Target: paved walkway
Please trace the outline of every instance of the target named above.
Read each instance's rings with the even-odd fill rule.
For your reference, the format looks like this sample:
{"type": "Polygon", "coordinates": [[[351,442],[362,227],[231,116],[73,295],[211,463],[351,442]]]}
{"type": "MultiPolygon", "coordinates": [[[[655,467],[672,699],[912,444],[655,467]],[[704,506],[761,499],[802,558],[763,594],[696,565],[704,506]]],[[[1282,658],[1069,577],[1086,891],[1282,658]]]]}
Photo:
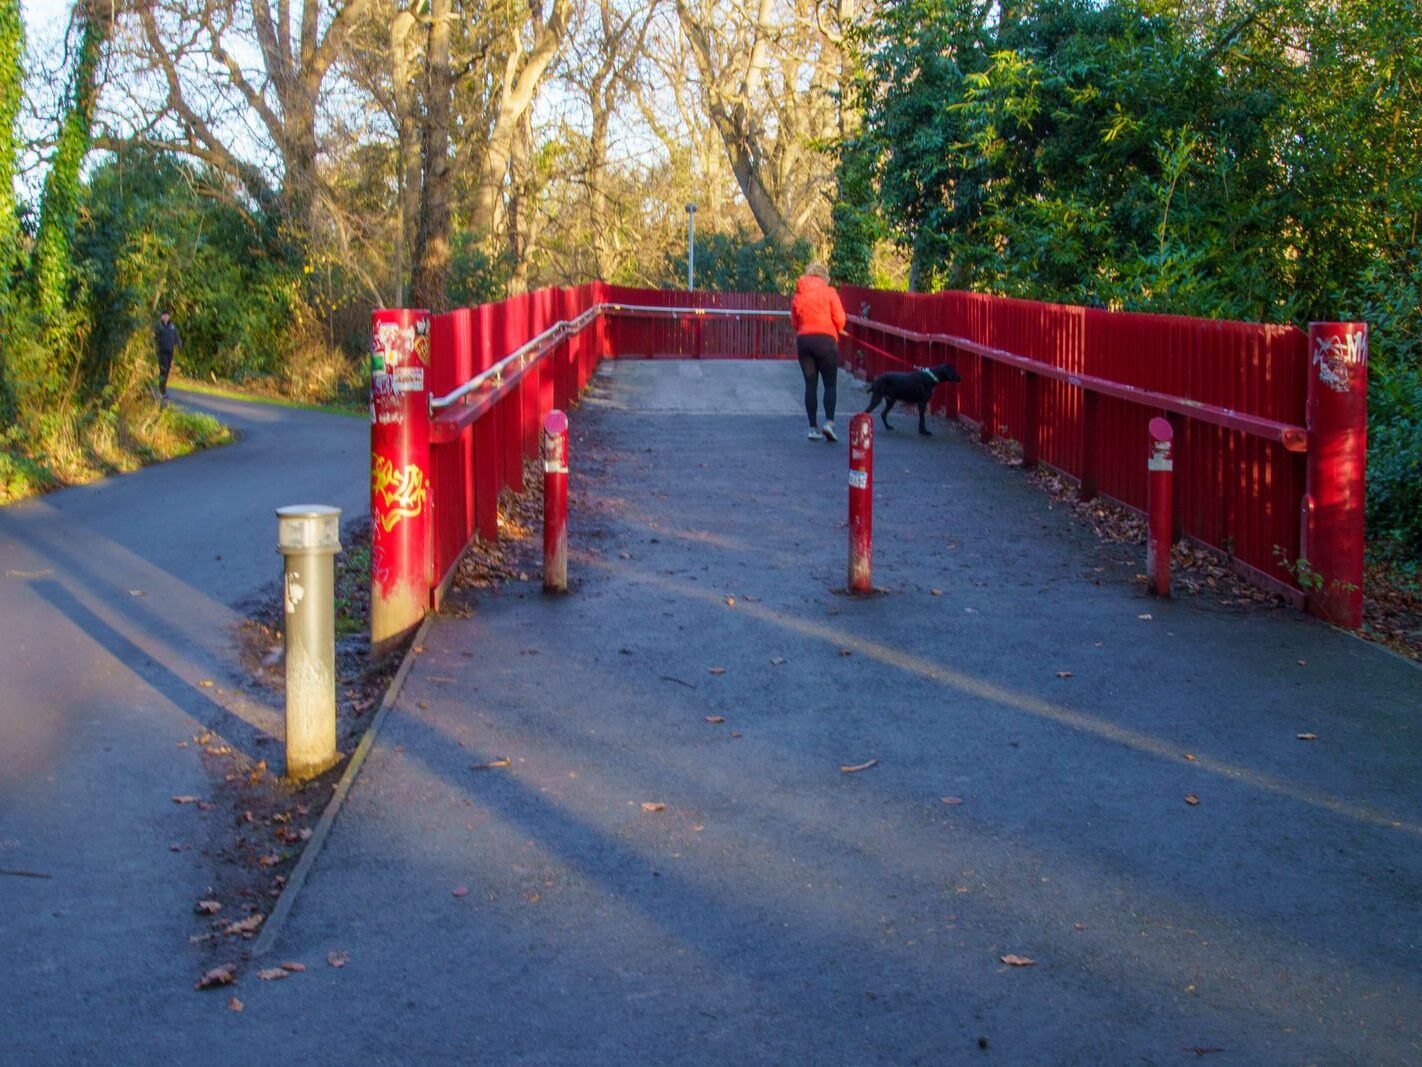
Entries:
{"type": "Polygon", "coordinates": [[[531,581],[473,601],[472,615],[438,620],[276,951],[311,968],[285,983],[242,982],[243,1016],[187,992],[194,1029],[218,1039],[212,1047],[319,1062],[734,1063],[1173,1063],[1419,1063],[1422,1052],[1422,675],[1414,665],[1294,613],[1145,598],[1129,551],[1107,547],[956,432],[919,439],[908,416],[877,438],[875,579],[885,596],[845,598],[845,448],[804,441],[795,369],[782,364],[627,364],[606,369],[573,419],[573,594],[548,600],[531,581]]]}
{"type": "Polygon", "coordinates": [[[357,512],[367,506],[368,426],[365,420],[181,394],[183,405],[212,412],[244,435],[239,443],[0,510],[0,870],[32,872],[45,878],[0,874],[0,1063],[175,1062],[197,1053],[189,992],[200,957],[187,940],[194,928],[192,908],[212,881],[207,827],[222,815],[171,802],[173,795],[206,796],[212,786],[192,737],[207,730],[258,759],[270,744],[278,757],[282,716],[266,695],[245,691],[232,637],[241,601],[280,578],[273,507],[319,499],[357,512]]]}

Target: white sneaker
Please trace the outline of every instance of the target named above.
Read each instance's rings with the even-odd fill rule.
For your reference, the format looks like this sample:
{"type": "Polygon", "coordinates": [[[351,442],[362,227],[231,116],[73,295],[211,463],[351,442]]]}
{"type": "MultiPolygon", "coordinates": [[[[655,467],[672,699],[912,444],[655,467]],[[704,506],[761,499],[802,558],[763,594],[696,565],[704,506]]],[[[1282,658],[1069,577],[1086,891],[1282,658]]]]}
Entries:
{"type": "Polygon", "coordinates": [[[819,429],[811,425],[808,430],[808,439],[814,441],[823,440],[824,436],[819,429]]]}
{"type": "Polygon", "coordinates": [[[822,427],[823,437],[830,442],[835,442],[838,440],[833,421],[827,421],[822,427]]]}

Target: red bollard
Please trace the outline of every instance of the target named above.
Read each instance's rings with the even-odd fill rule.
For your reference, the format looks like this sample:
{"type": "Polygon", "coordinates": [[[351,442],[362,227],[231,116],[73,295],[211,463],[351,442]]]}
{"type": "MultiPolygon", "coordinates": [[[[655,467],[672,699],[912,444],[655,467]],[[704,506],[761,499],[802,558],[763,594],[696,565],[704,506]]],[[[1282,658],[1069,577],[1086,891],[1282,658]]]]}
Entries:
{"type": "Polygon", "coordinates": [[[544,567],[543,589],[547,592],[567,592],[567,574],[568,536],[567,532],[568,420],[563,411],[553,410],[544,419],[543,447],[544,477],[544,525],[543,529],[544,567]]]}
{"type": "Polygon", "coordinates": [[[1161,597],[1169,597],[1171,586],[1171,558],[1173,539],[1173,457],[1173,429],[1167,418],[1155,417],[1150,420],[1151,451],[1148,461],[1148,522],[1146,567],[1150,592],[1161,597]]]}
{"type": "Polygon", "coordinates": [[[430,358],[429,311],[405,309],[378,309],[372,313],[370,409],[371,421],[371,518],[372,522],[370,635],[373,656],[388,651],[423,619],[429,607],[432,582],[430,491],[430,424],[428,368],[430,358]]]}
{"type": "Polygon", "coordinates": [[[1362,624],[1368,337],[1365,323],[1311,323],[1309,329],[1310,364],[1306,420],[1308,431],[1306,490],[1302,508],[1301,557],[1295,578],[1306,591],[1306,610],[1337,625],[1356,629],[1362,624]]]}
{"type": "Polygon", "coordinates": [[[858,413],[850,420],[849,449],[849,551],[848,588],[851,593],[872,593],[872,503],[873,481],[873,417],[867,413],[858,413]]]}

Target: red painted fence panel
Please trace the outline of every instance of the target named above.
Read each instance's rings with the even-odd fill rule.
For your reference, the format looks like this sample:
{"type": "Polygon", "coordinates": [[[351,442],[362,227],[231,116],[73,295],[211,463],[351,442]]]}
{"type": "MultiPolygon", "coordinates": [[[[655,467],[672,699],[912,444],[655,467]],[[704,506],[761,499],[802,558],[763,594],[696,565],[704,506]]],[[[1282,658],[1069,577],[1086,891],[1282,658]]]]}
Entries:
{"type": "MultiPolygon", "coordinates": [[[[843,366],[866,378],[887,370],[955,363],[963,381],[935,392],[934,412],[970,422],[985,442],[999,436],[1019,442],[1026,467],[1042,461],[1079,480],[1084,497],[1099,493],[1144,511],[1149,483],[1140,456],[1151,418],[1166,417],[1174,430],[1174,512],[1177,531],[1221,550],[1248,577],[1301,603],[1305,527],[1341,576],[1352,575],[1361,552],[1362,428],[1349,429],[1365,409],[1366,329],[1360,324],[1332,324],[1311,366],[1308,339],[1298,328],[1113,312],[964,293],[912,294],[843,287],[850,327],[841,345],[843,366]],[[1309,389],[1319,394],[1319,423],[1351,448],[1347,477],[1335,476],[1316,455],[1309,389]],[[1324,506],[1305,496],[1311,477],[1324,506]]],[[[566,289],[552,288],[431,318],[430,392],[440,410],[431,423],[432,554],[435,603],[472,537],[497,538],[499,493],[522,487],[524,459],[537,454],[544,415],[573,405],[603,358],[790,359],[795,354],[786,294],[649,291],[597,282],[566,289]],[[495,367],[498,378],[470,382],[495,367]]],[[[1309,590],[1309,608],[1352,626],[1356,588],[1340,578],[1327,595],[1309,590]]]]}

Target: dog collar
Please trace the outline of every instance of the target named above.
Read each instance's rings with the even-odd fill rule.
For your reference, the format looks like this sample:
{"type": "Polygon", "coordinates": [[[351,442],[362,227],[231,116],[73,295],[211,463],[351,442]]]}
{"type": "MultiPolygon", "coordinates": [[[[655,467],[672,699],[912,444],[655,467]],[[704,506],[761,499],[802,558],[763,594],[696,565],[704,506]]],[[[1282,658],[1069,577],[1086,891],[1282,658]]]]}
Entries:
{"type": "Polygon", "coordinates": [[[923,368],[919,368],[920,372],[927,374],[934,383],[938,385],[939,380],[930,368],[925,367],[923,368]]]}

